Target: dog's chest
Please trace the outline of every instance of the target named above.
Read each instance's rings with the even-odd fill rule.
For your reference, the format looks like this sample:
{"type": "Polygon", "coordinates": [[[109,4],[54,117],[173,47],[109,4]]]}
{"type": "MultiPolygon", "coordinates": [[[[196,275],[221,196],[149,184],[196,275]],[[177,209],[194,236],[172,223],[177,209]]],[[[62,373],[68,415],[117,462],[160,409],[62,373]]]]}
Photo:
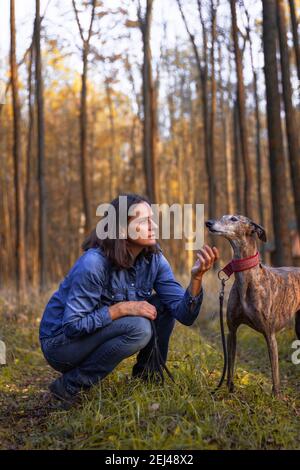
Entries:
{"type": "Polygon", "coordinates": [[[294,291],[293,283],[285,279],[275,279],[272,272],[270,276],[258,276],[257,278],[243,279],[242,282],[237,282],[235,287],[238,299],[242,323],[247,324],[259,332],[263,332],[267,330],[278,331],[283,328],[294,314],[299,308],[299,298],[294,291]]]}

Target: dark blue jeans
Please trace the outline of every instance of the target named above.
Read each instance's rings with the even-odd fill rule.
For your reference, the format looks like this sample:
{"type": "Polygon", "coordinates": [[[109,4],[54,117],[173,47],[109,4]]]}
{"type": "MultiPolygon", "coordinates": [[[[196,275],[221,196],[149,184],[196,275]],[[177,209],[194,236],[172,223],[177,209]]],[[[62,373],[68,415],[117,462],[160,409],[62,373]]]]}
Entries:
{"type": "MultiPolygon", "coordinates": [[[[153,341],[151,323],[147,318],[134,316],[126,316],[115,320],[110,324],[90,335],[78,338],[68,338],[62,333],[52,338],[41,339],[41,348],[45,358],[51,367],[63,373],[63,382],[69,393],[75,394],[82,389],[86,389],[105,377],[124,359],[138,352],[137,361],[133,368],[133,375],[143,372],[147,366],[147,362],[153,341]]],[[[176,320],[170,315],[168,310],[164,308],[156,294],[149,298],[148,302],[156,306],[158,315],[155,321],[160,351],[165,363],[167,359],[169,340],[176,320]]]]}

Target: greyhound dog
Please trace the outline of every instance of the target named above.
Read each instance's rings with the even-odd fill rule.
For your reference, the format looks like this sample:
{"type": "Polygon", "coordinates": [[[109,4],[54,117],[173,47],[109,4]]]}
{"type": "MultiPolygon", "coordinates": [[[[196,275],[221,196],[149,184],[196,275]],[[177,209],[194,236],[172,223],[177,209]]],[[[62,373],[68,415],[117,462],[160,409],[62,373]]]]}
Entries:
{"type": "Polygon", "coordinates": [[[235,275],[235,280],[229,295],[227,310],[227,323],[229,331],[227,342],[228,357],[227,384],[230,391],[234,390],[233,378],[236,349],[236,334],[239,326],[244,323],[264,335],[267,344],[271,364],[274,396],[280,394],[280,381],[276,333],[283,329],[295,314],[296,320],[296,335],[300,340],[300,268],[290,267],[270,267],[260,263],[257,249],[256,236],[266,243],[266,234],[263,227],[243,215],[225,215],[218,220],[206,220],[206,225],[211,233],[225,237],[230,243],[234,253],[233,260],[222,270],[229,276],[233,271],[235,275]]]}

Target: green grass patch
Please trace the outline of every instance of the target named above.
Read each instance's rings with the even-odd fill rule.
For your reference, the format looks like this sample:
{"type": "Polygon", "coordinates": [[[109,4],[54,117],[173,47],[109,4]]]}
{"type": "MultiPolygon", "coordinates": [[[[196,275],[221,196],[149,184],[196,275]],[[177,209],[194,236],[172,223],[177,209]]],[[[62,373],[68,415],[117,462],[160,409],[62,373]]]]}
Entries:
{"type": "Polygon", "coordinates": [[[8,365],[0,369],[0,449],[7,449],[240,449],[300,449],[300,395],[299,383],[300,367],[291,363],[291,343],[295,338],[292,328],[279,335],[280,364],[283,389],[283,399],[276,399],[271,394],[270,368],[264,338],[246,327],[240,327],[238,338],[237,370],[235,375],[236,391],[230,395],[224,387],[215,394],[211,394],[221,374],[222,358],[220,337],[217,320],[203,319],[191,328],[177,324],[171,339],[168,365],[175,377],[175,385],[167,377],[165,385],[146,384],[137,379],[131,379],[131,369],[135,360],[134,356],[124,361],[107,377],[85,395],[83,402],[66,412],[47,400],[47,386],[58,374],[46,364],[39,347],[38,334],[39,317],[44,301],[38,299],[22,310],[22,316],[4,302],[0,302],[0,336],[5,340],[8,351],[8,365]]]}

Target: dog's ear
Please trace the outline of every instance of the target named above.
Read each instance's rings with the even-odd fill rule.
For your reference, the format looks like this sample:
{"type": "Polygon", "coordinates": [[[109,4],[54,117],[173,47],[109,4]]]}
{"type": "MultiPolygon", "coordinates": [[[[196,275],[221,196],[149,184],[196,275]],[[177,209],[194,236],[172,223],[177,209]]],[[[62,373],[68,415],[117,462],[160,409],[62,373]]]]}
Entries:
{"type": "Polygon", "coordinates": [[[254,229],[253,231],[256,233],[257,233],[258,237],[261,241],[265,242],[267,241],[266,232],[264,228],[260,225],[252,221],[251,220],[251,225],[252,225],[254,229]]]}

